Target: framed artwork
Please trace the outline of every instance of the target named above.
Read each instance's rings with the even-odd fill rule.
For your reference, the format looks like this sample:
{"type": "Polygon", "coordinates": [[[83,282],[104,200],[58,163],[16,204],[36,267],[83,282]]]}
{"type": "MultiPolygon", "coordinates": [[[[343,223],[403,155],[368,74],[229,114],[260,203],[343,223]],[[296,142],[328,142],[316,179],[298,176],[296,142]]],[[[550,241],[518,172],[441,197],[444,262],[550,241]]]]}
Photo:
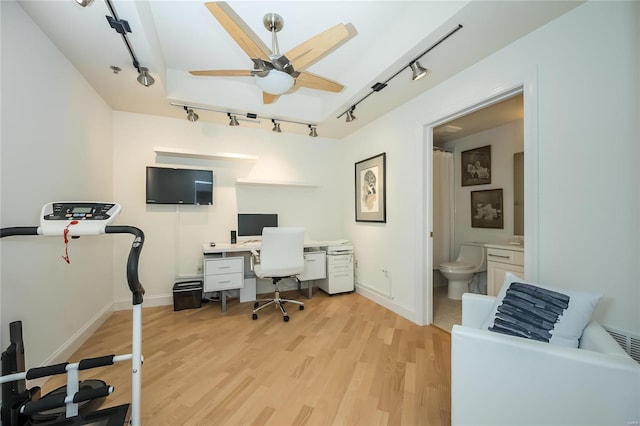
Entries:
{"type": "Polygon", "coordinates": [[[355,218],[356,222],[386,222],[386,187],[385,183],[386,177],[386,153],[382,153],[372,157],[355,163],[355,218]]]}
{"type": "Polygon", "coordinates": [[[461,152],[461,156],[462,186],[467,186],[489,184],[491,183],[491,145],[477,148],[461,152]]]}
{"type": "Polygon", "coordinates": [[[503,189],[492,189],[494,190],[471,191],[471,225],[475,228],[490,228],[503,229],[503,189]]]}

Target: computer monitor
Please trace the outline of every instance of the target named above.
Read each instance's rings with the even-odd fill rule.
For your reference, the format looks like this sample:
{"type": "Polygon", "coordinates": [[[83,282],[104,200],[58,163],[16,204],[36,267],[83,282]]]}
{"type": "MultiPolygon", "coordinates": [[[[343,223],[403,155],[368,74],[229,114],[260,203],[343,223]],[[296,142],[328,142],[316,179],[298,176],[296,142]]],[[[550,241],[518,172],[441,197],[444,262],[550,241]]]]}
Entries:
{"type": "Polygon", "coordinates": [[[238,234],[238,239],[246,241],[249,240],[257,240],[261,239],[262,233],[262,229],[265,227],[278,227],[278,214],[271,214],[239,213],[238,216],[238,226],[237,230],[238,234]]]}

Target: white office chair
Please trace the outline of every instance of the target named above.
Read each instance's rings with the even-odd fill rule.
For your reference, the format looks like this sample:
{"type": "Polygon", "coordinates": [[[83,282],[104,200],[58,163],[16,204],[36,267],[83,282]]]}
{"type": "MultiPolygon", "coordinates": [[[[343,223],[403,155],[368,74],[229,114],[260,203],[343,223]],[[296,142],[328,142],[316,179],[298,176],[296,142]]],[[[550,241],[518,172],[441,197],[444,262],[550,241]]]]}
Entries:
{"type": "Polygon", "coordinates": [[[284,307],[285,302],[298,304],[300,310],[304,310],[304,303],[299,301],[280,298],[279,282],[282,278],[293,277],[300,274],[304,271],[304,228],[270,227],[264,227],[262,234],[262,240],[260,252],[252,251],[257,262],[253,266],[254,273],[259,278],[271,278],[275,287],[275,294],[273,299],[262,299],[255,302],[252,317],[254,321],[258,318],[257,312],[267,306],[273,305],[279,308],[282,313],[284,321],[288,321],[289,317],[284,307]]]}

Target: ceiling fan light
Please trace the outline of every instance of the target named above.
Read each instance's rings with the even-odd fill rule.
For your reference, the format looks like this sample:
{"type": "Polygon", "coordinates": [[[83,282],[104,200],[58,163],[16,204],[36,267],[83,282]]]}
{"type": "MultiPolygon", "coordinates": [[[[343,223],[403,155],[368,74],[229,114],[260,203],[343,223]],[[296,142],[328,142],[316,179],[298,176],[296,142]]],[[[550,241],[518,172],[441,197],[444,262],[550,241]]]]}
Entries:
{"type": "Polygon", "coordinates": [[[277,70],[270,70],[267,76],[263,77],[256,76],[256,84],[265,92],[274,95],[280,95],[286,92],[294,86],[294,80],[292,76],[284,72],[277,70]]]}
{"type": "Polygon", "coordinates": [[[148,68],[144,67],[140,67],[139,70],[139,76],[137,77],[137,81],[141,84],[146,87],[151,86],[155,81],[153,77],[149,74],[149,72],[148,68]]]}
{"type": "Polygon", "coordinates": [[[417,80],[427,75],[429,71],[429,70],[422,67],[418,61],[414,61],[409,65],[412,71],[412,80],[417,80]]]}

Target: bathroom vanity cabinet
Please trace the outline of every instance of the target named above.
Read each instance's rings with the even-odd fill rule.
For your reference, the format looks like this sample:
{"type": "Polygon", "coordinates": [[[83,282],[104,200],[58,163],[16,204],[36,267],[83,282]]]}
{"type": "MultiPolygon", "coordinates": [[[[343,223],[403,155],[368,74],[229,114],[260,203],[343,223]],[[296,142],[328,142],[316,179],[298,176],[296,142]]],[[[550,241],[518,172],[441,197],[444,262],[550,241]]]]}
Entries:
{"type": "Polygon", "coordinates": [[[491,296],[496,296],[502,286],[506,272],[510,272],[524,280],[524,248],[521,246],[517,246],[506,244],[485,244],[487,251],[487,294],[491,296]]]}

